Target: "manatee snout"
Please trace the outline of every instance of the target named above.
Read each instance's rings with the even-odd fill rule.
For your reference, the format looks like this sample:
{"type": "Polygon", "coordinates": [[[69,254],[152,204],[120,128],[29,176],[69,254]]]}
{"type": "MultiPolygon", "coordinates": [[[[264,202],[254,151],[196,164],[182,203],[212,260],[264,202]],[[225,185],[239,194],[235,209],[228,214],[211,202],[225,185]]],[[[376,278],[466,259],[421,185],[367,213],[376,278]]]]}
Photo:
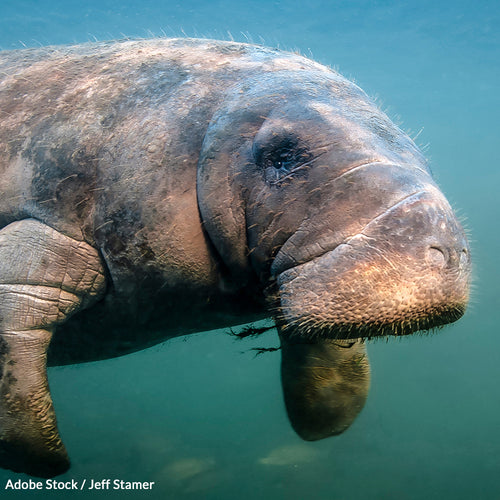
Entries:
{"type": "Polygon", "coordinates": [[[368,222],[361,232],[348,237],[333,249],[308,261],[281,272],[277,277],[280,300],[280,318],[283,332],[306,337],[353,338],[367,338],[385,335],[405,335],[421,330],[428,330],[457,320],[463,315],[468,300],[470,275],[470,250],[463,230],[444,196],[434,185],[429,186],[407,196],[368,222]]]}

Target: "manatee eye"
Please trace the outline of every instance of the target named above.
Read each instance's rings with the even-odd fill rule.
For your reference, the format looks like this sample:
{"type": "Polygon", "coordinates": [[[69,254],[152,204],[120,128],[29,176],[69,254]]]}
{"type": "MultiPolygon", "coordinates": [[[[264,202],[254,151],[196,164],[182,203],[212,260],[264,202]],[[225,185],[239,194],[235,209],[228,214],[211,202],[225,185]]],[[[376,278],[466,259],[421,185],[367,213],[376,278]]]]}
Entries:
{"type": "Polygon", "coordinates": [[[287,148],[281,150],[275,151],[273,155],[267,159],[268,166],[273,167],[277,170],[284,170],[288,171],[294,166],[296,158],[295,152],[292,150],[287,148]]]}
{"type": "Polygon", "coordinates": [[[312,155],[308,152],[306,148],[300,146],[297,139],[288,137],[280,140],[276,138],[270,144],[262,145],[254,145],[254,156],[257,165],[262,168],[266,182],[272,185],[280,185],[287,181],[291,181],[295,177],[299,175],[304,175],[308,167],[312,155]]]}

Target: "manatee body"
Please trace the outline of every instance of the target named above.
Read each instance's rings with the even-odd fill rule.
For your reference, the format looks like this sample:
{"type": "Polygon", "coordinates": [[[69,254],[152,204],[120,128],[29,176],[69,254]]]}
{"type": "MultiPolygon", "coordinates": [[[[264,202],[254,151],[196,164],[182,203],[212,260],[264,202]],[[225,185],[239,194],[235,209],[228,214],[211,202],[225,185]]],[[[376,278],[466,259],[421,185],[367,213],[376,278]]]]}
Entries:
{"type": "Polygon", "coordinates": [[[103,359],[135,351],[176,336],[273,317],[278,328],[282,347],[282,378],[286,405],[292,425],[304,439],[318,439],[344,431],[362,408],[368,392],[369,370],[364,339],[384,335],[402,335],[452,322],[463,314],[468,298],[470,262],[466,238],[449,205],[430,176],[427,162],[409,137],[399,130],[356,85],[329,69],[300,56],[245,44],[193,39],[152,39],[0,52],[0,466],[44,477],[58,475],[69,468],[68,456],[60,438],[46,378],[46,366],[103,359]]]}

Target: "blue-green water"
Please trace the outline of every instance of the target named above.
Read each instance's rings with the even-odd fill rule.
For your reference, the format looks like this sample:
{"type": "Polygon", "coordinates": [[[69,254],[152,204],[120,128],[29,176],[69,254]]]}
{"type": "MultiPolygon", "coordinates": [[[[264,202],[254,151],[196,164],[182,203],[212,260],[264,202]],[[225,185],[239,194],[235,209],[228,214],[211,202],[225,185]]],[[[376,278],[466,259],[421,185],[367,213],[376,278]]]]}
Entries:
{"type": "MultiPolygon", "coordinates": [[[[114,360],[48,370],[61,432],[72,459],[72,468],[61,480],[118,478],[128,481],[156,481],[152,491],[120,492],[121,498],[216,499],[500,499],[500,327],[499,262],[500,238],[499,165],[500,3],[493,1],[287,1],[211,1],[91,0],[84,2],[53,0],[4,0],[0,4],[0,49],[133,36],[186,35],[252,41],[302,52],[337,68],[378,99],[391,117],[418,136],[417,142],[425,147],[438,182],[469,228],[473,252],[475,289],[466,317],[437,335],[370,344],[372,387],[367,405],[353,426],[342,436],[312,444],[302,444],[288,424],[282,400],[279,376],[279,352],[253,358],[250,347],[278,344],[272,332],[256,341],[236,342],[219,331],[179,339],[139,353],[114,360]],[[265,460],[274,449],[295,446],[283,460],[265,460]]],[[[61,497],[101,498],[119,495],[109,491],[63,493],[3,491],[7,480],[28,477],[0,471],[0,496],[4,498],[61,497]]]]}

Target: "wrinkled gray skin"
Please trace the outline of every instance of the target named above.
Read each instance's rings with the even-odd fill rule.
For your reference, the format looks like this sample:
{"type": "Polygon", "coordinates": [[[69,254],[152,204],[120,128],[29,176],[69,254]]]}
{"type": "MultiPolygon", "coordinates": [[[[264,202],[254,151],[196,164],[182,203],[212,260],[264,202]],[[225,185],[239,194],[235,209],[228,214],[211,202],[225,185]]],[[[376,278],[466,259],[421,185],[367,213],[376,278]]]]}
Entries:
{"type": "Polygon", "coordinates": [[[46,376],[46,359],[51,366],[107,358],[139,350],[178,335],[248,322],[273,315],[278,326],[282,348],[282,374],[285,402],[292,425],[304,439],[318,439],[344,431],[363,406],[369,387],[369,368],[363,338],[392,334],[401,335],[451,322],[461,317],[468,299],[469,253],[465,236],[450,207],[429,174],[427,163],[413,142],[387,119],[358,87],[331,70],[300,56],[243,44],[189,39],[130,41],[0,52],[0,466],[46,478],[66,471],[70,463],[58,433],[46,376]]]}

